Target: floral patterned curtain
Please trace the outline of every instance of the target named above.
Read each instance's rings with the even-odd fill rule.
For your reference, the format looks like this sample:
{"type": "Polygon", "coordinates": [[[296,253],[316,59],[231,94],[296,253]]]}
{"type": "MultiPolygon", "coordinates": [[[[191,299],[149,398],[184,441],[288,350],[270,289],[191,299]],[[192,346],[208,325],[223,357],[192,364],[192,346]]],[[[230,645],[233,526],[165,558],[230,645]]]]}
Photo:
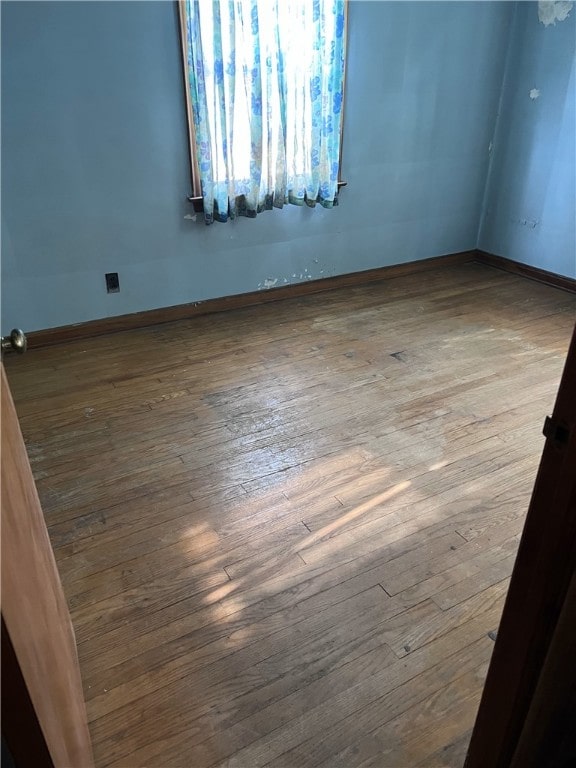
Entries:
{"type": "Polygon", "coordinates": [[[345,49],[344,28],[344,0],[184,0],[185,43],[192,109],[206,223],[240,215],[255,217],[258,212],[291,203],[301,205],[332,207],[337,201],[345,49]]]}

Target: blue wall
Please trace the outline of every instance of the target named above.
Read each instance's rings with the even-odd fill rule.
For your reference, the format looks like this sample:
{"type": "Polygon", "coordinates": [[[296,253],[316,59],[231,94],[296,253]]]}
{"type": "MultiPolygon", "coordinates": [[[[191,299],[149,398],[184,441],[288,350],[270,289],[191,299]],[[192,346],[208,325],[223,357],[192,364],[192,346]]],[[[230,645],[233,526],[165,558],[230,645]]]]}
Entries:
{"type": "Polygon", "coordinates": [[[32,330],[254,290],[269,280],[279,285],[475,248],[489,159],[488,149],[495,123],[513,5],[508,3],[443,2],[352,2],[349,17],[349,49],[343,175],[350,184],[341,194],[341,205],[332,211],[293,208],[263,213],[257,219],[210,226],[184,218],[193,212],[186,200],[190,187],[176,7],[172,2],[14,2],[2,4],[2,331],[15,325],[32,330]],[[121,293],[105,293],[104,272],[120,272],[121,293]]]}
{"type": "Polygon", "coordinates": [[[494,154],[486,193],[485,212],[479,235],[479,247],[489,252],[570,277],[576,277],[576,132],[575,113],[576,11],[572,10],[567,20],[545,28],[538,20],[537,3],[520,1],[515,10],[502,97],[502,106],[494,141],[494,154]],[[537,99],[529,98],[532,88],[540,91],[537,99]]]}

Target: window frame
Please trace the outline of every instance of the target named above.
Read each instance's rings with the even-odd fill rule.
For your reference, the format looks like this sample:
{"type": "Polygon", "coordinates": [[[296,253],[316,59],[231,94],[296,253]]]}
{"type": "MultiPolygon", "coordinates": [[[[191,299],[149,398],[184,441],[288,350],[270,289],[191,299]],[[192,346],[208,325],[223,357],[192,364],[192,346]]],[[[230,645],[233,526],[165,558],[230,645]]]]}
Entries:
{"type": "MultiPolygon", "coordinates": [[[[199,213],[203,211],[203,199],[197,153],[195,129],[193,117],[189,75],[187,63],[188,59],[186,27],[186,21],[185,0],[177,0],[182,61],[188,134],[188,143],[191,183],[191,193],[187,198],[193,205],[195,212],[199,213]]],[[[342,115],[340,126],[339,170],[338,189],[347,186],[347,182],[342,180],[341,172],[342,166],[344,125],[345,118],[348,35],[348,10],[349,0],[344,0],[344,63],[343,86],[342,115]]]]}

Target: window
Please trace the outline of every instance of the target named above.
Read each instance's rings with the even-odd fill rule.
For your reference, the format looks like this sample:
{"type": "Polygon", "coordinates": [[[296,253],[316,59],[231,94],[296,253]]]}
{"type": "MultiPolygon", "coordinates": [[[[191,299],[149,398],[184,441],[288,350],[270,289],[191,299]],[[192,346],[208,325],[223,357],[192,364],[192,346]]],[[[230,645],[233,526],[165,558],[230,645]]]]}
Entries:
{"type": "Polygon", "coordinates": [[[193,198],[202,200],[206,224],[242,215],[253,217],[263,210],[292,204],[331,207],[337,203],[340,162],[346,28],[346,0],[181,0],[180,13],[192,164],[193,198]]]}

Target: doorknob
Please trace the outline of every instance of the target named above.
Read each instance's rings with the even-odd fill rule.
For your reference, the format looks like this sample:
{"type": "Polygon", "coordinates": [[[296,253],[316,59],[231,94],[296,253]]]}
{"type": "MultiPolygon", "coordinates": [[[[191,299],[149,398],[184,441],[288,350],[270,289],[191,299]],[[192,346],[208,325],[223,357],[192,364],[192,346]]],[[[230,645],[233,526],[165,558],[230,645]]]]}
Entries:
{"type": "Polygon", "coordinates": [[[9,336],[1,337],[0,346],[2,353],[11,352],[15,352],[22,354],[27,350],[27,341],[26,336],[22,330],[18,329],[13,329],[9,336]]]}

